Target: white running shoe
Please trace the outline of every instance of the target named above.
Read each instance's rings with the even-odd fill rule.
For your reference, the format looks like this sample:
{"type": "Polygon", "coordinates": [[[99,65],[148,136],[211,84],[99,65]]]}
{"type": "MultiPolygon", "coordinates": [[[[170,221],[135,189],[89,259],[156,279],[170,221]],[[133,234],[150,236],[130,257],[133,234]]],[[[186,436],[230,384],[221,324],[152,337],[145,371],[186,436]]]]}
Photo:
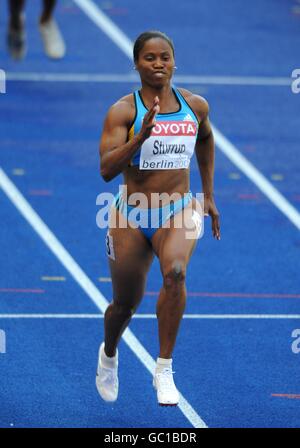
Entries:
{"type": "Polygon", "coordinates": [[[108,368],[103,366],[103,354],[105,357],[104,350],[104,342],[100,345],[96,379],[96,386],[99,393],[103,400],[109,402],[113,402],[117,400],[118,394],[119,383],[118,382],[118,350],[116,353],[116,358],[115,363],[113,368],[108,368]]]}
{"type": "Polygon", "coordinates": [[[157,397],[159,405],[166,406],[176,406],[179,401],[179,393],[174,383],[173,377],[173,373],[174,373],[170,367],[165,367],[161,373],[155,373],[153,380],[153,385],[157,392],[157,397]]]}
{"type": "Polygon", "coordinates": [[[55,59],[60,59],[64,57],[66,49],[64,41],[56,22],[53,18],[48,21],[44,23],[39,23],[39,28],[43,42],[46,55],[50,58],[55,59]]]}

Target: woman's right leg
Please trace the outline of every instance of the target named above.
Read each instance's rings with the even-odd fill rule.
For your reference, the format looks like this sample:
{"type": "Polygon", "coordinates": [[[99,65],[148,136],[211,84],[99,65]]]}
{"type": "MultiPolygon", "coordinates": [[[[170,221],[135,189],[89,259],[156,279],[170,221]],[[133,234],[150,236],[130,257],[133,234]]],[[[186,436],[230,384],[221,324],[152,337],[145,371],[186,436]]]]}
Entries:
{"type": "Polygon", "coordinates": [[[105,354],[109,357],[115,356],[117,345],[124,331],[128,325],[142,298],[144,293],[146,278],[154,256],[151,246],[140,230],[129,227],[125,228],[121,228],[121,223],[126,224],[126,218],[114,208],[112,210],[112,219],[115,215],[118,222],[117,229],[110,226],[109,235],[108,247],[111,246],[109,260],[113,289],[113,301],[108,307],[105,313],[104,325],[105,329],[105,354]]]}
{"type": "Polygon", "coordinates": [[[99,394],[105,401],[113,402],[117,399],[119,386],[118,379],[118,357],[116,351],[118,343],[132,316],[139,304],[143,296],[146,280],[146,276],[151,264],[153,257],[152,248],[140,230],[131,228],[121,228],[122,224],[126,225],[128,220],[113,207],[111,208],[111,219],[107,243],[107,253],[109,260],[113,289],[113,298],[112,302],[108,307],[105,313],[104,326],[105,334],[104,343],[100,344],[99,357],[96,379],[96,384],[99,394]],[[116,226],[111,225],[118,217],[116,226]]]}

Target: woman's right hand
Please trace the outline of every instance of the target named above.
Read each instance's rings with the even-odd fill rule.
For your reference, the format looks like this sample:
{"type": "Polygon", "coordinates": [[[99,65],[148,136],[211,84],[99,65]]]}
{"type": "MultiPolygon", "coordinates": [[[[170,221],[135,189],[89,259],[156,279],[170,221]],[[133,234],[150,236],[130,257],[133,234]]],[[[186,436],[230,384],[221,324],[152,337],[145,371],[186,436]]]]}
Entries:
{"type": "Polygon", "coordinates": [[[152,107],[151,107],[145,115],[143,121],[141,129],[139,133],[141,138],[143,141],[150,137],[152,130],[155,126],[156,125],[156,121],[155,119],[160,110],[159,102],[159,98],[156,96],[154,99],[152,107]]]}

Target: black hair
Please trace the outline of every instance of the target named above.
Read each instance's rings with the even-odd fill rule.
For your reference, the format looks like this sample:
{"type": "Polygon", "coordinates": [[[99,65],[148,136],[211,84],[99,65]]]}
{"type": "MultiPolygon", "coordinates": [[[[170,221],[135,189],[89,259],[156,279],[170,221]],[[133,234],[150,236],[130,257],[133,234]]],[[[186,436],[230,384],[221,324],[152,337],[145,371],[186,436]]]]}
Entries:
{"type": "Polygon", "coordinates": [[[142,49],[144,45],[149,39],[156,38],[160,38],[165,40],[170,46],[172,50],[173,54],[175,57],[175,53],[173,41],[164,33],[160,31],[152,30],[144,32],[138,36],[134,44],[133,52],[134,62],[138,61],[139,54],[142,49]]]}

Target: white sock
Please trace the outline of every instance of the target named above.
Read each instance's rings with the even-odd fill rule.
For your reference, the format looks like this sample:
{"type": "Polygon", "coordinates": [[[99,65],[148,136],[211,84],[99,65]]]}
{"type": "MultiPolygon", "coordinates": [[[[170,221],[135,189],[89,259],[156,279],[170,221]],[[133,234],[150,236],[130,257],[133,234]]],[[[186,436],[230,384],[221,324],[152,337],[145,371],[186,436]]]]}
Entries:
{"type": "Polygon", "coordinates": [[[158,357],[157,360],[155,372],[157,374],[162,372],[164,368],[169,367],[173,368],[172,367],[172,358],[169,359],[161,358],[158,357]]]}
{"type": "Polygon", "coordinates": [[[113,368],[117,367],[118,363],[118,350],[116,350],[116,355],[113,357],[108,357],[105,352],[104,348],[103,346],[103,350],[101,352],[101,363],[103,367],[108,368],[113,368]]]}

